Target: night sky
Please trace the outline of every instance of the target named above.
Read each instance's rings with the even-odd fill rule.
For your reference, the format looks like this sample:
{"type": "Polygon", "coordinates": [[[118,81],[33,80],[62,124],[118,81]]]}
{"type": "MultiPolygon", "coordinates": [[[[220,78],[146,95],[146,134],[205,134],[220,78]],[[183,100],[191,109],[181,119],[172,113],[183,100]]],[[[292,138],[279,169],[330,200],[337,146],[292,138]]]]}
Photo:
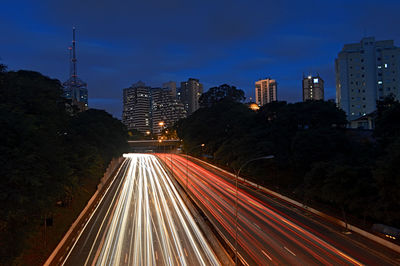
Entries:
{"type": "Polygon", "coordinates": [[[278,80],[278,99],[292,102],[301,101],[301,75],[318,72],[325,81],[325,99],[335,99],[334,59],[345,43],[359,42],[364,36],[374,36],[378,40],[395,39],[395,45],[400,46],[400,0],[370,1],[366,0],[272,1],[201,0],[197,1],[171,0],[114,1],[96,0],[40,0],[36,1],[2,0],[0,7],[0,63],[6,64],[10,70],[28,69],[38,71],[48,76],[65,81],[69,74],[69,56],[68,47],[71,43],[72,27],[77,26],[77,36],[78,76],[88,83],[90,107],[104,109],[120,119],[122,110],[122,89],[140,80],[155,87],[169,80],[180,82],[190,77],[199,78],[206,89],[225,83],[236,86],[245,91],[247,97],[254,97],[254,82],[261,78],[270,77],[278,80]]]}

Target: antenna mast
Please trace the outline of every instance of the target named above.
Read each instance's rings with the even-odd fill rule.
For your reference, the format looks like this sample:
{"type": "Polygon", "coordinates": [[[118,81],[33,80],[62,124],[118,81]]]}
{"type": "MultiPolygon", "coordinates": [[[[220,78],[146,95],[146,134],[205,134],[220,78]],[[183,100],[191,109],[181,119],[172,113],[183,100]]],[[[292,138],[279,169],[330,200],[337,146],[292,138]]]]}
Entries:
{"type": "Polygon", "coordinates": [[[76,57],[76,53],[75,46],[76,48],[75,33],[75,27],[73,27],[73,33],[72,50],[72,60],[71,58],[72,64],[72,76],[74,81],[76,82],[77,74],[77,68],[76,64],[77,60],[76,57]]]}

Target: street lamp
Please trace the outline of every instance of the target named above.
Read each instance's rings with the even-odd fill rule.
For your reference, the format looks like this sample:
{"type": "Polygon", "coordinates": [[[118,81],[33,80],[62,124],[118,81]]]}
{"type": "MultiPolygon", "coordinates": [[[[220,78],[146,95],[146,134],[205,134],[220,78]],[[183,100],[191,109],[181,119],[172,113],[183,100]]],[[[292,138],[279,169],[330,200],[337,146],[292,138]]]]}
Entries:
{"type": "Polygon", "coordinates": [[[205,146],[204,142],[203,144],[197,145],[188,151],[186,151],[187,168],[187,172],[186,185],[186,190],[188,190],[188,153],[199,147],[203,147],[205,146]]]}
{"type": "MultiPolygon", "coordinates": [[[[165,122],[161,121],[157,124],[160,126],[160,132],[158,138],[162,140],[163,139],[161,135],[162,135],[162,132],[164,128],[165,122]]],[[[159,152],[161,152],[161,148],[159,145],[159,152]]],[[[164,152],[165,154],[165,150],[164,148],[164,152]]],[[[163,141],[158,141],[161,142],[163,141]]]]}
{"type": "Polygon", "coordinates": [[[235,265],[238,265],[238,253],[237,248],[238,240],[237,242],[238,234],[238,178],[242,169],[248,164],[251,162],[258,160],[268,159],[272,159],[275,157],[272,155],[268,155],[270,156],[264,156],[251,159],[247,161],[243,164],[241,166],[237,172],[235,176],[235,188],[236,186],[235,195],[235,265]]]}

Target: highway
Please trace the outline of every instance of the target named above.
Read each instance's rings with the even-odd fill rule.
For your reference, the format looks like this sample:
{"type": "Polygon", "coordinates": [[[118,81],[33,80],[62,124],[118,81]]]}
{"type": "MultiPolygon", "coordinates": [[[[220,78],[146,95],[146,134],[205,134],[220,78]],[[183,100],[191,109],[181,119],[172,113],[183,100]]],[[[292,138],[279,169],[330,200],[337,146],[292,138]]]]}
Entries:
{"type": "Polygon", "coordinates": [[[179,194],[171,179],[165,171],[160,162],[154,155],[144,154],[129,154],[124,155],[127,159],[122,168],[120,173],[85,224],[81,224],[83,228],[77,237],[75,242],[61,264],[66,265],[220,265],[219,261],[200,230],[179,194]]]}
{"type": "MultiPolygon", "coordinates": [[[[244,187],[240,186],[238,192],[238,252],[240,261],[245,265],[341,265],[345,264],[358,265],[398,265],[400,256],[386,250],[384,254],[380,253],[382,247],[370,241],[355,235],[349,236],[343,233],[343,229],[335,227],[317,218],[307,217],[307,213],[297,209],[286,203],[244,187]]],[[[235,244],[235,198],[236,192],[232,177],[215,168],[188,160],[183,156],[171,154],[157,154],[169,167],[181,185],[187,188],[192,197],[208,216],[210,220],[234,250],[235,244]]]]}

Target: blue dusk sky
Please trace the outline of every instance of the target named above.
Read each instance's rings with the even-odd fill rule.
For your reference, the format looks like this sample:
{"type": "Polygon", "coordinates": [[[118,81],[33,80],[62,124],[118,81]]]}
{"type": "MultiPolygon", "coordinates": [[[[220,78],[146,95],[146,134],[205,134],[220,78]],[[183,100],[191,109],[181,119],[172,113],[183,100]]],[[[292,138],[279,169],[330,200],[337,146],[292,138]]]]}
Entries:
{"type": "Polygon", "coordinates": [[[151,86],[157,87],[169,80],[180,82],[192,77],[200,79],[205,89],[225,83],[235,86],[245,91],[247,98],[254,97],[254,82],[261,78],[270,77],[278,80],[278,99],[292,102],[301,101],[301,81],[303,75],[319,73],[325,81],[325,99],[335,99],[335,83],[334,60],[344,44],[358,42],[364,37],[372,36],[379,40],[394,39],[395,45],[400,46],[400,0],[371,1],[367,0],[306,0],[302,1],[236,0],[201,0],[197,1],[171,0],[114,1],[106,0],[31,0],[2,0],[0,10],[0,63],[7,65],[9,70],[27,69],[41,72],[45,75],[65,81],[69,74],[69,53],[68,48],[71,44],[73,25],[77,30],[78,76],[88,83],[90,107],[104,109],[120,119],[122,110],[122,89],[140,80],[151,86]]]}

